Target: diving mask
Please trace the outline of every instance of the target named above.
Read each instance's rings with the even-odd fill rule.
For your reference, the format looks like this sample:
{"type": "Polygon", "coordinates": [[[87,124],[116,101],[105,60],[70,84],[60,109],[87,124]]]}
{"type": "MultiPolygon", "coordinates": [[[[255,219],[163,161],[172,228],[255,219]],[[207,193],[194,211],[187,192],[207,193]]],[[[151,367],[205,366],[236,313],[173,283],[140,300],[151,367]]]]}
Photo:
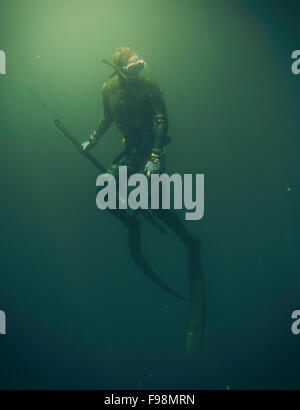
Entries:
{"type": "Polygon", "coordinates": [[[129,62],[127,65],[123,66],[123,71],[129,76],[135,76],[139,74],[146,66],[146,62],[143,59],[137,58],[134,60],[129,62]]]}

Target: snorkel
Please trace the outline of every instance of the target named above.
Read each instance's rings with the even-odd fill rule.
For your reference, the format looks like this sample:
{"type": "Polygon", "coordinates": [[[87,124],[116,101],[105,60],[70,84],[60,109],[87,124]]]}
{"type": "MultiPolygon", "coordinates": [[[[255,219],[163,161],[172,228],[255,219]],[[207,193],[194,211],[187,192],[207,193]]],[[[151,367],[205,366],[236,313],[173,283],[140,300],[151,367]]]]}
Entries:
{"type": "Polygon", "coordinates": [[[112,67],[115,71],[112,75],[111,77],[115,75],[116,74],[118,75],[121,83],[123,83],[128,90],[132,98],[135,99],[134,91],[133,91],[131,86],[130,85],[130,80],[138,77],[139,74],[142,69],[146,67],[146,63],[143,59],[139,59],[137,56],[135,59],[129,60],[131,59],[128,60],[126,65],[123,65],[121,69],[118,65],[113,62],[108,61],[107,59],[103,59],[102,62],[112,67]]]}
{"type": "Polygon", "coordinates": [[[128,78],[127,77],[116,64],[113,63],[108,61],[107,59],[103,59],[102,62],[112,67],[122,79],[126,82],[128,82],[128,78]]]}

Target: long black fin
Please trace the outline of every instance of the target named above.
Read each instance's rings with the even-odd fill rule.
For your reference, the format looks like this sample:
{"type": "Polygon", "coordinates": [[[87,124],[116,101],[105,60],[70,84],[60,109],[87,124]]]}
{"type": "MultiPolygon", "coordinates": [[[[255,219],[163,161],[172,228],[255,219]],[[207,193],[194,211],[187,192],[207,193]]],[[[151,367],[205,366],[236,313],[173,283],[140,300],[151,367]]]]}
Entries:
{"type": "Polygon", "coordinates": [[[141,248],[141,226],[140,221],[136,220],[136,225],[129,230],[129,247],[131,255],[137,265],[149,279],[162,289],[171,295],[172,295],[183,301],[186,299],[179,293],[158,277],[146,260],[143,255],[141,248]]]}

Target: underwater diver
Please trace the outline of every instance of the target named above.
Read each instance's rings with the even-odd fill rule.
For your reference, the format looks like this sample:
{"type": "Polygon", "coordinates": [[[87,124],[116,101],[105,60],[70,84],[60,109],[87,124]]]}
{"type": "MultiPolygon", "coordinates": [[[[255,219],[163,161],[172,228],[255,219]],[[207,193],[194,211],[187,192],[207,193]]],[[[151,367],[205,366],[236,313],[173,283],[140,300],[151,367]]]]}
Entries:
{"type": "MultiPolygon", "coordinates": [[[[154,81],[141,75],[142,70],[146,67],[146,62],[142,59],[129,47],[120,47],[114,52],[112,62],[105,60],[102,61],[115,69],[109,80],[105,82],[102,88],[103,100],[103,110],[96,128],[87,140],[81,144],[83,153],[87,156],[96,145],[100,139],[114,122],[121,133],[125,149],[115,160],[107,172],[118,178],[119,166],[127,166],[128,176],[137,173],[144,172],[148,177],[153,173],[163,173],[166,165],[166,146],[171,140],[167,135],[168,121],[165,103],[161,89],[154,81]]],[[[155,218],[162,222],[170,229],[177,234],[184,244],[187,252],[188,259],[189,281],[188,314],[186,332],[186,348],[188,353],[192,353],[200,348],[203,334],[205,313],[205,290],[200,261],[200,241],[192,235],[173,211],[164,209],[151,210],[151,217],[145,211],[144,214],[155,227],[155,218]]],[[[125,209],[109,210],[118,219],[139,239],[135,241],[137,247],[140,236],[140,222],[138,218],[130,216],[125,209]]],[[[171,293],[177,293],[170,291],[156,276],[156,283],[171,293]]],[[[144,261],[140,259],[140,266],[143,270],[144,261]]],[[[131,253],[134,254],[135,250],[131,245],[131,253]]]]}

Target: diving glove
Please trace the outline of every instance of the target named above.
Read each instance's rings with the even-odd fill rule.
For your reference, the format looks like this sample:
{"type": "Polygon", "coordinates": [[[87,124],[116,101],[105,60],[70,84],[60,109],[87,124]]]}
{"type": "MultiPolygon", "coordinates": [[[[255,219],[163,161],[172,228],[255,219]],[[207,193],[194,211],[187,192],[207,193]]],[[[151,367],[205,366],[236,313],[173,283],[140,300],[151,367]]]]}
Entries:
{"type": "Polygon", "coordinates": [[[144,171],[146,172],[146,176],[148,177],[152,174],[156,174],[159,173],[161,166],[161,162],[160,158],[161,154],[162,153],[160,149],[153,149],[153,151],[151,154],[149,161],[146,163],[144,171]]]}
{"type": "Polygon", "coordinates": [[[97,143],[97,140],[93,133],[92,133],[87,141],[86,141],[81,144],[82,150],[84,153],[88,153],[92,148],[94,148],[97,143]]]}

